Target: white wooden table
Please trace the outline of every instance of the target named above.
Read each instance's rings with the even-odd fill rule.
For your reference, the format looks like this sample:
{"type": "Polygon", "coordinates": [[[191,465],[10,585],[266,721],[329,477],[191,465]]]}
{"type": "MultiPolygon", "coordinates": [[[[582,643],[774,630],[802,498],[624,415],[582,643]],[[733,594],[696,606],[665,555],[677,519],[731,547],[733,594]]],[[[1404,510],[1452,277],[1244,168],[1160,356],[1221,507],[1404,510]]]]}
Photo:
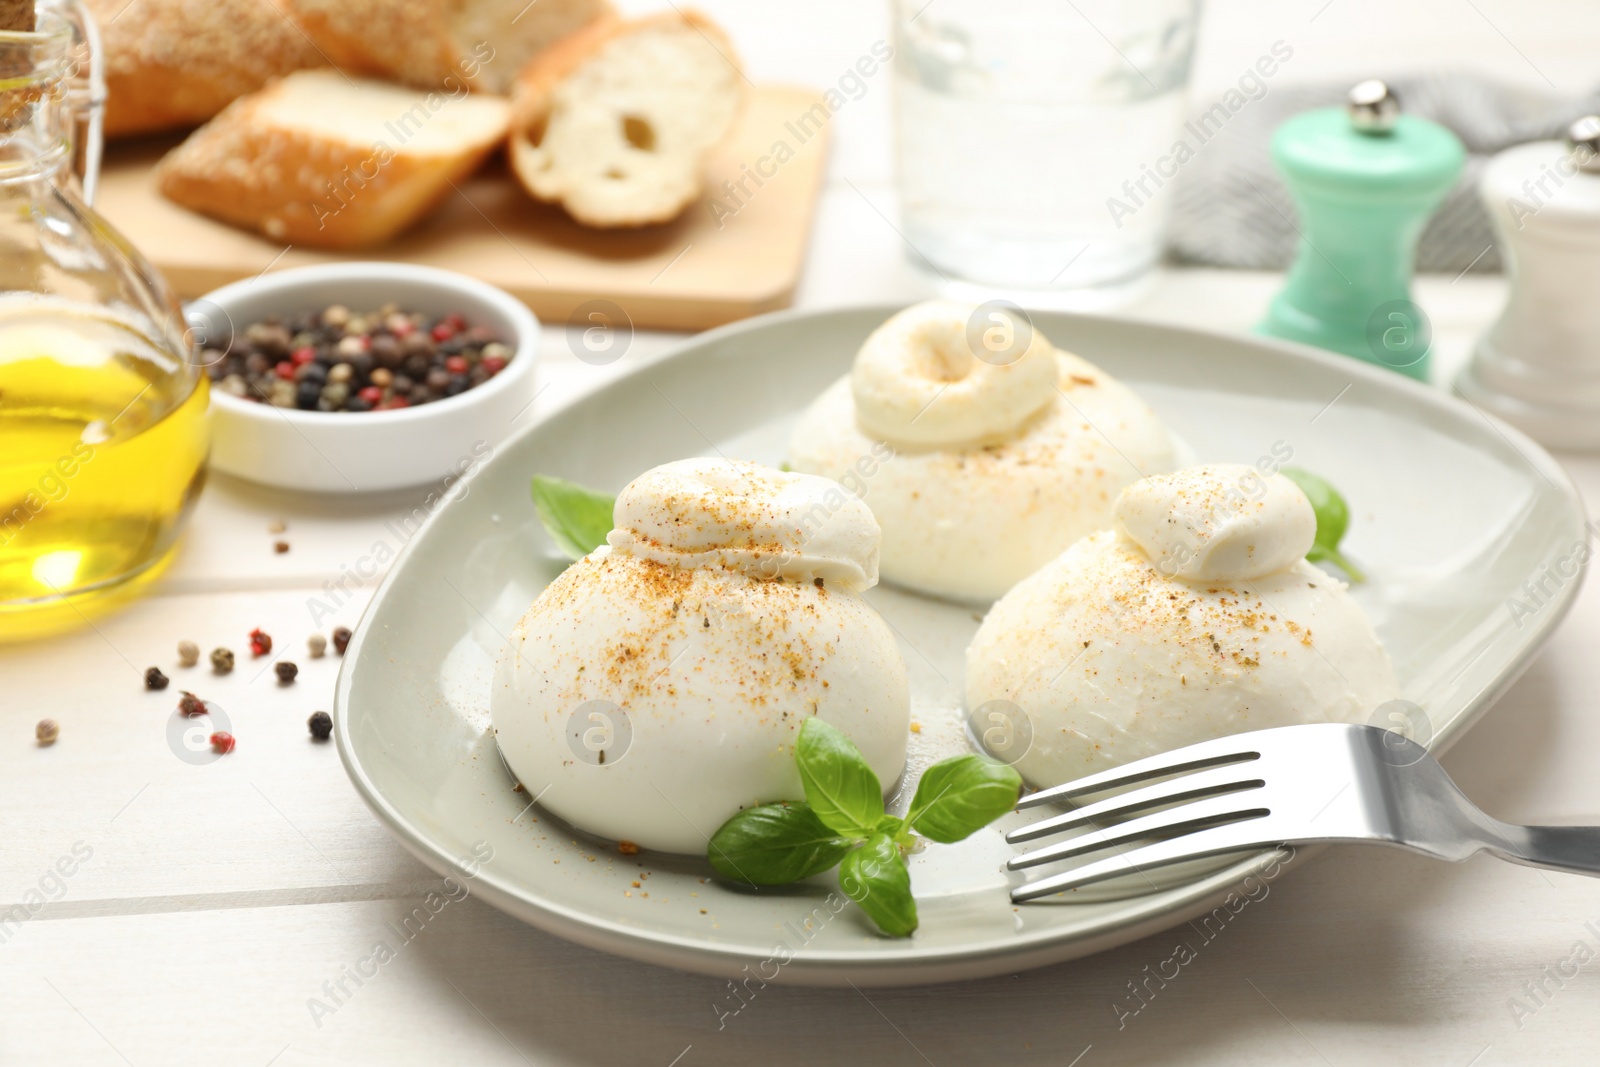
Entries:
{"type": "MultiPolygon", "coordinates": [[[[602,956],[527,927],[472,899],[452,904],[373,977],[351,981],[351,970],[436,881],[376,823],[346,780],[333,747],[307,741],[305,716],[328,705],[338,659],[308,660],[299,649],[313,626],[307,600],[369,548],[411,497],[330,501],[273,493],[217,476],[205,493],[179,561],[155,595],[90,631],[0,655],[0,906],[48,898],[29,921],[0,927],[0,1064],[624,1064],[642,1067],[723,1063],[1020,1064],[1506,1064],[1595,1063],[1600,1011],[1600,883],[1480,859],[1454,867],[1385,851],[1332,849],[1283,878],[1213,941],[1185,928],[1072,964],[989,981],[896,991],[822,991],[773,985],[719,1030],[724,983],[602,956]],[[149,663],[171,667],[179,638],[242,649],[257,624],[291,645],[303,672],[287,689],[249,664],[203,689],[231,715],[239,750],[203,768],[175,759],[162,732],[183,673],[164,695],[143,692],[140,674],[149,663]],[[1197,953],[1174,979],[1153,980],[1181,936],[1197,953]],[[64,724],[59,744],[35,748],[32,724],[47,715],[64,724]],[[274,555],[268,522],[286,519],[290,553],[274,555]]],[[[1471,64],[1517,81],[1583,89],[1600,15],[1580,1],[1421,0],[1405,10],[1374,0],[1218,0],[1202,44],[1196,95],[1230,80],[1275,38],[1296,42],[1296,77],[1357,76],[1412,63],[1471,64]]],[[[1501,818],[1600,821],[1599,708],[1600,587],[1590,585],[1543,656],[1445,761],[1467,793],[1501,818]]],[[[799,303],[808,306],[925,296],[882,212],[892,217],[886,76],[836,118],[832,170],[799,303]]],[[[887,30],[879,4],[707,3],[731,28],[756,78],[828,84],[887,30]]],[[[1271,275],[1171,272],[1130,315],[1223,328],[1247,327],[1278,283],[1271,275]]],[[[1493,315],[1503,289],[1498,279],[1427,278],[1420,288],[1447,369],[1493,315]]],[[[599,369],[577,361],[557,327],[542,358],[540,408],[587,388],[676,338],[641,333],[623,363],[599,369]]],[[[1600,460],[1564,457],[1585,492],[1600,493],[1600,460]]],[[[356,623],[364,594],[320,627],[356,623]]]]}

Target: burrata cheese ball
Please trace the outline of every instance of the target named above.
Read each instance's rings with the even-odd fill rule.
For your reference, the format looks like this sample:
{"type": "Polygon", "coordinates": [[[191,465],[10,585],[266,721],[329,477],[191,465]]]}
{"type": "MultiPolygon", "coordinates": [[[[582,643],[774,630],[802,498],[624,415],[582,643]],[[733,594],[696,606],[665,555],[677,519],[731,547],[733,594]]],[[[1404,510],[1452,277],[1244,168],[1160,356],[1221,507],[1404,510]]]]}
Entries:
{"type": "Polygon", "coordinates": [[[1263,479],[1248,466],[1216,465],[1147,478],[1124,490],[1115,504],[1116,528],[1084,538],[994,604],[967,651],[967,704],[976,710],[991,702],[1031,728],[1031,745],[1015,767],[1036,788],[1061,784],[1107,768],[1210,739],[1252,730],[1302,723],[1366,721],[1375,707],[1400,695],[1392,665],[1372,626],[1344,583],[1305,560],[1317,527],[1312,507],[1295,483],[1277,473],[1263,479]],[[1241,492],[1241,485],[1260,485],[1258,493],[1241,492]]]}
{"type": "Polygon", "coordinates": [[[602,837],[668,852],[703,853],[710,835],[744,806],[805,798],[793,757],[800,726],[816,716],[848,734],[887,789],[904,770],[909,724],[909,681],[893,633],[859,594],[877,582],[880,534],[869,508],[828,479],[720,459],[692,459],[659,466],[636,479],[618,496],[608,543],[574,564],[542,592],[515,628],[497,667],[490,708],[500,750],[531,797],[570,824],[602,837]]]}
{"type": "Polygon", "coordinates": [[[804,413],[792,434],[788,455],[794,469],[839,480],[863,497],[883,529],[882,572],[885,580],[916,591],[963,601],[992,601],[1088,533],[1111,527],[1111,506],[1119,491],[1145,474],[1174,469],[1174,444],[1152,409],[1121,383],[1083,359],[1057,348],[1025,319],[999,319],[982,331],[973,328],[984,316],[975,306],[940,300],[912,306],[889,319],[863,343],[850,374],[834,383],[804,413]],[[999,332],[996,350],[985,346],[999,332]]]}

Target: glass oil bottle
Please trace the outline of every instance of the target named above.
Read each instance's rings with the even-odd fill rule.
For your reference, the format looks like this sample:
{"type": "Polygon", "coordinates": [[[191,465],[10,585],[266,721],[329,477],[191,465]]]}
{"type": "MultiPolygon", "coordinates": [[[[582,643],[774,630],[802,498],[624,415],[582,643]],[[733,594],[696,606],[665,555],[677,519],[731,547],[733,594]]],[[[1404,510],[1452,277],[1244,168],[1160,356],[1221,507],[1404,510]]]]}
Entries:
{"type": "Polygon", "coordinates": [[[181,308],[143,257],[80,199],[72,172],[75,118],[69,105],[79,52],[72,23],[51,4],[44,4],[33,32],[0,32],[0,643],[31,639],[73,628],[131,599],[165,568],[202,485],[208,449],[207,381],[193,357],[181,308]]]}

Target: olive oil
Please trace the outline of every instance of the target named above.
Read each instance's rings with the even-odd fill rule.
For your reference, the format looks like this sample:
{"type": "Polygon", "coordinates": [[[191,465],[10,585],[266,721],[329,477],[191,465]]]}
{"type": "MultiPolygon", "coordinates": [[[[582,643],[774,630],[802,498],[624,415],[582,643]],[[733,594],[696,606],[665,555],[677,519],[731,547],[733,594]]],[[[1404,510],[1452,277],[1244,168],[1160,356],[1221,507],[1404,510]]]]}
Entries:
{"type": "Polygon", "coordinates": [[[207,379],[165,346],[107,312],[93,308],[69,309],[54,300],[0,307],[0,641],[24,640],[69,629],[125,601],[166,566],[182,524],[202,487],[209,444],[207,379]]]}

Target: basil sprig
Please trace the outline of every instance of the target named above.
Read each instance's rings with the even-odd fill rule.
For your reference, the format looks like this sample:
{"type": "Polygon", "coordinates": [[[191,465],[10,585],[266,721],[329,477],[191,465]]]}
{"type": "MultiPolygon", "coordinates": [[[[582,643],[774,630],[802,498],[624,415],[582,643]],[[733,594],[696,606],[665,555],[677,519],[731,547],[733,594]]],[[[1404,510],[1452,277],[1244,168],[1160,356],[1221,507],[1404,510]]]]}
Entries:
{"type": "Polygon", "coordinates": [[[719,828],[708,844],[708,859],[716,872],[728,879],[754,885],[781,885],[819,874],[838,864],[841,888],[886,935],[909,936],[919,924],[904,857],[920,835],[941,843],[958,842],[1013,808],[1020,794],[1022,778],[1010,767],[978,754],[953,757],[931,765],[921,778],[906,818],[885,815],[880,781],[851,741],[840,730],[813,717],[801,726],[795,757],[807,800],[803,802],[765,804],[739,812],[719,828]]]}
{"type": "Polygon", "coordinates": [[[1305,558],[1313,562],[1329,561],[1344,571],[1351,581],[1357,583],[1365,581],[1364,574],[1346,557],[1339,551],[1339,545],[1349,526],[1350,514],[1347,503],[1338,491],[1324,479],[1303,469],[1285,467],[1280,472],[1300,487],[1312,505],[1316,520],[1315,542],[1305,558]]]}
{"type": "Polygon", "coordinates": [[[562,552],[574,560],[580,559],[606,542],[607,534],[612,530],[615,498],[559,478],[536,475],[532,481],[531,493],[537,514],[545,528],[562,552]]]}

